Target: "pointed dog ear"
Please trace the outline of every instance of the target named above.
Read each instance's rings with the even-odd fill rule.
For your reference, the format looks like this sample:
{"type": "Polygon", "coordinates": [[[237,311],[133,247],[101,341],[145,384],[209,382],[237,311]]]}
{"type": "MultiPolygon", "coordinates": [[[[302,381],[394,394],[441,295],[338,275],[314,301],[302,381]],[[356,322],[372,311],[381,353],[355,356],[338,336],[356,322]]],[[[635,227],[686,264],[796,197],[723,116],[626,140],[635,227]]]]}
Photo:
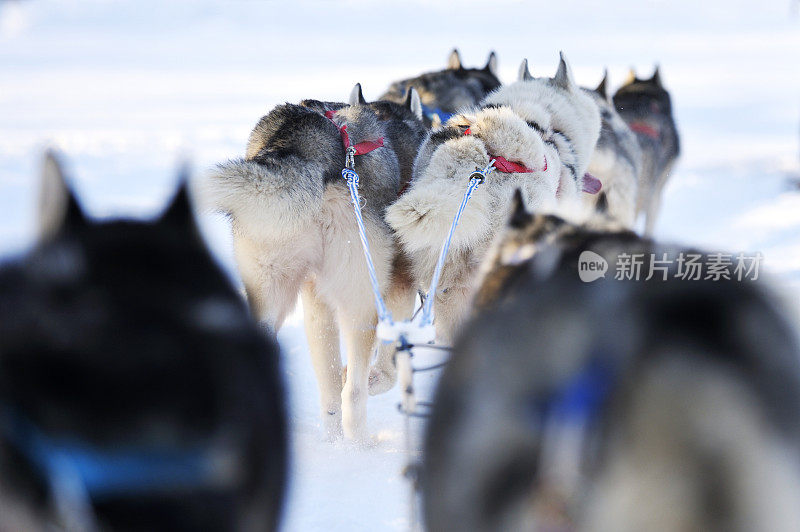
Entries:
{"type": "Polygon", "coordinates": [[[413,86],[409,86],[406,97],[405,105],[418,119],[422,120],[423,114],[422,106],[421,101],[419,95],[417,91],[413,86]]]}
{"type": "Polygon", "coordinates": [[[534,79],[529,70],[528,65],[528,59],[523,59],[518,72],[518,81],[526,81],[534,79]]]}
{"type": "Polygon", "coordinates": [[[189,184],[189,169],[187,164],[184,164],[179,172],[177,191],[168,205],[158,220],[157,224],[185,229],[194,234],[197,234],[197,228],[194,217],[190,195],[189,184]]]}
{"type": "Polygon", "coordinates": [[[68,184],[58,157],[54,151],[48,150],[43,157],[38,204],[38,238],[40,242],[50,238],[62,230],[76,227],[86,224],[86,218],[73,192],[68,184]]]}
{"type": "Polygon", "coordinates": [[[488,58],[487,62],[483,70],[490,72],[493,76],[497,77],[497,56],[495,52],[491,51],[488,58]]]}
{"type": "Polygon", "coordinates": [[[349,105],[362,105],[367,103],[364,97],[363,98],[362,88],[360,83],[356,83],[350,93],[348,101],[349,105]]]}
{"type": "Polygon", "coordinates": [[[604,100],[609,101],[608,90],[607,92],[608,76],[608,70],[606,67],[604,70],[604,75],[601,81],[597,87],[596,86],[595,92],[601,96],[604,100]]]}
{"type": "Polygon", "coordinates": [[[655,85],[659,88],[663,88],[663,87],[660,74],[660,68],[658,64],[657,64],[655,68],[655,70],[652,77],[651,76],[650,82],[655,85]]]}
{"type": "Polygon", "coordinates": [[[452,70],[459,70],[462,68],[460,55],[458,49],[454,48],[450,54],[448,58],[447,69],[452,70]]]}
{"type": "Polygon", "coordinates": [[[511,210],[511,215],[508,221],[508,226],[514,228],[521,229],[528,225],[533,218],[533,215],[527,211],[521,189],[517,188],[512,199],[511,210]]]}
{"type": "Polygon", "coordinates": [[[572,90],[576,86],[569,66],[563,52],[560,52],[560,59],[558,68],[554,80],[559,86],[565,89],[572,90]]]}

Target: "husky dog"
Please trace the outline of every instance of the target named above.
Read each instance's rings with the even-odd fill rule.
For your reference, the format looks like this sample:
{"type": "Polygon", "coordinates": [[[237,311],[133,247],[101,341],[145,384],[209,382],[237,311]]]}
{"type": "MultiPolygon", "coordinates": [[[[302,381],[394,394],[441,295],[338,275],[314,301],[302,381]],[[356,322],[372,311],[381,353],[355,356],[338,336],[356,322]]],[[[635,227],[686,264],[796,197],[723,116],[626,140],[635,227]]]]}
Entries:
{"type": "Polygon", "coordinates": [[[476,105],[486,95],[502,85],[497,76],[497,58],[495,53],[491,52],[484,68],[463,68],[458,50],[454,48],[449,57],[446,70],[426,73],[417,77],[394,82],[380,99],[402,103],[410,86],[418,91],[422,105],[426,127],[439,127],[462,108],[476,105]]]}
{"type": "Polygon", "coordinates": [[[507,237],[495,248],[494,265],[483,285],[485,308],[464,329],[438,387],[425,441],[422,483],[428,530],[577,530],[633,532],[639,530],[797,530],[800,525],[800,468],[800,347],[794,330],[769,290],[761,282],[653,280],[636,282],[601,279],[591,283],[580,282],[577,267],[580,250],[590,249],[606,256],[616,250],[643,251],[660,247],[628,231],[608,233],[575,226],[553,216],[530,215],[516,208],[507,237]]]}
{"type": "Polygon", "coordinates": [[[287,466],[287,443],[283,388],[278,367],[278,349],[249,317],[244,303],[210,256],[193,221],[186,188],[182,188],[160,218],[152,222],[126,221],[93,222],[84,216],[52,153],[45,161],[40,208],[40,240],[26,256],[6,263],[0,273],[0,530],[276,530],[280,517],[287,466]]]}
{"type": "MultiPolygon", "coordinates": [[[[401,317],[413,310],[414,293],[412,284],[402,287],[403,272],[392,272],[393,267],[403,269],[402,261],[397,261],[394,237],[383,218],[384,209],[398,197],[401,171],[389,131],[392,120],[385,120],[368,105],[352,105],[304,100],[303,105],[281,104],[261,119],[249,137],[245,158],[222,164],[207,178],[204,188],[206,199],[231,218],[236,259],[253,315],[277,331],[295,304],[299,292],[302,297],[307,337],[320,392],[322,416],[328,438],[336,438],[341,431],[349,439],[364,439],[371,356],[375,339],[377,316],[372,289],[349,193],[341,172],[345,162],[344,127],[351,145],[382,139],[383,146],[356,157],[355,168],[360,176],[360,194],[364,203],[362,211],[378,282],[392,314],[401,317]],[[339,327],[346,343],[348,366],[344,383],[339,347],[339,327]],[[401,280],[392,286],[390,279],[401,280]]],[[[393,369],[388,356],[380,356],[374,393],[391,384],[393,369]]]]}
{"type": "MultiPolygon", "coordinates": [[[[357,83],[351,91],[347,104],[334,102],[320,102],[316,100],[302,100],[301,105],[323,112],[342,109],[347,106],[365,106],[372,110],[384,127],[384,132],[397,158],[400,174],[400,188],[397,195],[402,194],[408,187],[412,176],[413,164],[418,151],[428,132],[422,121],[423,116],[420,98],[414,87],[409,87],[405,100],[402,104],[384,100],[367,102],[363,95],[361,84],[357,83]]],[[[413,282],[409,259],[400,246],[396,245],[396,251],[392,262],[390,287],[387,296],[387,303],[393,314],[393,319],[402,320],[410,317],[416,293],[416,287],[413,282]]],[[[369,394],[374,395],[386,392],[392,387],[396,379],[396,368],[394,362],[394,346],[382,344],[378,346],[378,355],[369,375],[369,394]]]]}
{"type": "Polygon", "coordinates": [[[549,148],[550,153],[555,152],[560,163],[561,176],[558,185],[559,200],[578,198],[581,191],[597,192],[595,180],[585,174],[592,153],[597,143],[601,124],[599,110],[591,97],[578,88],[563,53],[561,53],[558,69],[554,78],[534,78],[529,72],[527,60],[523,60],[519,70],[519,82],[502,87],[487,96],[481,104],[482,108],[503,106],[511,109],[539,134],[549,148]]]}
{"type": "Polygon", "coordinates": [[[645,234],[651,235],[660,209],[662,192],[680,152],[679,137],[673,117],[670,95],[663,87],[658,66],[650,79],[639,79],[632,69],[627,81],[614,95],[613,102],[620,115],[636,134],[643,152],[643,165],[640,177],[637,204],[637,214],[643,213],[645,217],[645,234]]]}
{"type": "Polygon", "coordinates": [[[608,75],[607,71],[596,89],[583,89],[597,102],[601,115],[601,129],[599,138],[588,169],[589,173],[599,179],[602,184],[602,191],[597,195],[584,195],[585,203],[590,209],[617,220],[624,226],[631,229],[635,226],[637,203],[637,192],[642,163],[642,152],[635,135],[619,115],[613,105],[607,91],[607,83],[608,75]]]}
{"type": "Polygon", "coordinates": [[[386,219],[395,231],[404,249],[411,257],[416,283],[420,290],[427,290],[444,239],[463,196],[470,174],[477,169],[482,169],[493,159],[511,162],[511,168],[499,169],[488,176],[485,183],[475,191],[455,233],[442,274],[439,291],[434,295],[437,337],[447,343],[468,311],[475,274],[496,232],[502,228],[514,189],[522,188],[527,205],[538,210],[552,211],[562,202],[576,201],[600,127],[599,111],[593,101],[576,86],[563,55],[554,79],[527,79],[501,88],[486,99],[482,108],[454,116],[442,129],[432,132],[420,149],[414,168],[414,177],[408,191],[387,210],[386,219]]]}
{"type": "Polygon", "coordinates": [[[367,102],[363,95],[361,84],[357,83],[352,90],[348,103],[352,105],[366,105],[375,112],[379,120],[385,122],[385,134],[389,139],[397,157],[400,170],[400,190],[401,194],[408,186],[412,177],[413,165],[420,146],[424,140],[428,131],[423,122],[424,116],[421,101],[419,95],[413,86],[409,86],[404,101],[400,103],[386,100],[367,102]]]}

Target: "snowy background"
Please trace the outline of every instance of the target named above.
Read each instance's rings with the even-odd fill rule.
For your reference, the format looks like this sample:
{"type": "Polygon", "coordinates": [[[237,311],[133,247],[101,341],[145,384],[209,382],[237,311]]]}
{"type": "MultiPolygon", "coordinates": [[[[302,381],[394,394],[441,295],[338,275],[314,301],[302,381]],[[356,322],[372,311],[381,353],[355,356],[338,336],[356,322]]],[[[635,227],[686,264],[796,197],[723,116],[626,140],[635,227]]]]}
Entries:
{"type": "MultiPolygon", "coordinates": [[[[553,75],[559,50],[564,50],[580,83],[594,87],[608,65],[613,88],[622,83],[631,65],[645,78],[659,61],[663,80],[671,92],[684,152],[667,189],[657,236],[716,250],[763,252],[766,267],[794,298],[800,285],[800,147],[800,19],[789,1],[692,1],[554,2],[367,2],[323,2],[237,3],[136,1],[116,2],[0,1],[0,257],[23,251],[32,241],[39,154],[44,146],[55,145],[64,152],[70,173],[85,208],[94,216],[153,216],[173,191],[176,167],[188,158],[198,174],[220,160],[242,155],[249,130],[274,104],[306,98],[344,100],[355,82],[362,82],[367,99],[377,98],[392,80],[443,67],[450,49],[458,45],[465,65],[483,66],[491,49],[498,52],[501,80],[512,82],[521,58],[528,57],[534,75],[553,75]]],[[[317,393],[298,310],[279,335],[291,398],[294,455],[290,498],[284,522],[285,530],[394,530],[407,526],[406,485],[399,474],[404,463],[402,419],[396,411],[397,391],[370,400],[368,417],[375,444],[365,448],[323,442],[317,416],[317,393]]],[[[201,219],[210,244],[230,274],[235,275],[225,221],[206,214],[201,219]]]]}

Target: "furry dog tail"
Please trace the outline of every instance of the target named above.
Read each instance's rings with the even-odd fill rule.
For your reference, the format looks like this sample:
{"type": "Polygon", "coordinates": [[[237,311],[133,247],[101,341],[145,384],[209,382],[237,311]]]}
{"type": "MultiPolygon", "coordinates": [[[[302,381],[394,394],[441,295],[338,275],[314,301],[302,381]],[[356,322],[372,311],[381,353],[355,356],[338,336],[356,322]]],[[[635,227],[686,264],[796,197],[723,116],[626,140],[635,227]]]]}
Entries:
{"type": "Polygon", "coordinates": [[[260,161],[239,159],[220,164],[206,176],[200,187],[200,195],[205,207],[228,215],[250,235],[269,233],[290,233],[307,228],[313,217],[320,211],[324,188],[323,172],[321,168],[307,161],[275,160],[260,161]]]}

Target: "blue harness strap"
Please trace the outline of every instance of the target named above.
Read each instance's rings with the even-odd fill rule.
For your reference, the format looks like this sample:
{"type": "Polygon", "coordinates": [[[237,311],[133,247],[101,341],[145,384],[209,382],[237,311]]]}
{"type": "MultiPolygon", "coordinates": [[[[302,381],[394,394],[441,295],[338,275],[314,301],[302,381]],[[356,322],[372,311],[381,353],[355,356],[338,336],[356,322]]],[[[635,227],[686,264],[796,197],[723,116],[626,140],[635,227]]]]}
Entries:
{"type": "Polygon", "coordinates": [[[241,474],[235,466],[232,454],[224,449],[210,445],[199,445],[188,447],[154,447],[100,448],[74,438],[53,438],[46,435],[25,417],[6,408],[0,411],[0,432],[2,439],[19,452],[47,480],[57,510],[69,529],[90,530],[95,528],[92,503],[115,497],[200,489],[230,489],[238,483],[241,474]]]}
{"type": "Polygon", "coordinates": [[[421,104],[422,109],[423,113],[429,120],[433,121],[437,115],[441,123],[443,124],[449,120],[455,113],[449,113],[444,111],[439,108],[435,108],[431,107],[421,104]]]}
{"type": "Polygon", "coordinates": [[[469,183],[461,203],[455,215],[447,236],[443,243],[426,298],[424,304],[421,325],[427,325],[433,323],[433,306],[436,292],[441,275],[442,270],[447,256],[454,232],[459,222],[465,208],[471,196],[477,187],[484,182],[485,178],[494,170],[494,161],[493,158],[483,170],[478,169],[470,175],[469,183]]]}
{"type": "Polygon", "coordinates": [[[352,168],[352,155],[348,155],[348,166],[342,170],[342,176],[346,181],[350,193],[362,245],[364,252],[367,267],[372,287],[378,318],[381,321],[391,322],[392,318],[390,313],[387,308],[383,299],[374,264],[372,258],[361,211],[360,197],[358,192],[359,176],[352,168]]]}
{"type": "Polygon", "coordinates": [[[550,407],[547,414],[552,422],[587,421],[593,419],[598,413],[610,391],[613,377],[613,373],[608,363],[604,363],[600,358],[594,357],[587,362],[583,369],[565,384],[551,399],[550,407]]]}
{"type": "MultiPolygon", "coordinates": [[[[359,184],[359,174],[354,170],[355,156],[360,153],[352,146],[346,148],[345,166],[341,173],[346,182],[351,198],[373,293],[379,322],[392,325],[392,317],[382,297],[381,291],[371,253],[361,210],[361,204],[358,190],[359,184]]],[[[468,186],[461,203],[455,215],[447,236],[443,244],[428,293],[430,297],[426,298],[421,319],[419,323],[420,327],[431,325],[433,321],[433,301],[444,264],[454,232],[470,198],[477,187],[484,182],[486,176],[494,170],[494,159],[492,159],[484,169],[477,169],[471,174],[468,186]]]]}

